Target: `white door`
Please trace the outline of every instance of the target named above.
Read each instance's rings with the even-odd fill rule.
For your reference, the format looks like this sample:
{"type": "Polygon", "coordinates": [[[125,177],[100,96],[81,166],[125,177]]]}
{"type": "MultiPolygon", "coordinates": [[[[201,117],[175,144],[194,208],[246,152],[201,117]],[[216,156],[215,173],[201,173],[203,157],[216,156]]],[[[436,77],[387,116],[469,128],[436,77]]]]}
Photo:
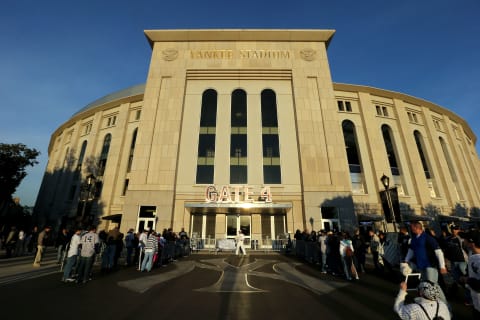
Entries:
{"type": "Polygon", "coordinates": [[[245,238],[244,242],[245,246],[250,246],[251,230],[251,216],[241,215],[227,215],[226,224],[227,224],[226,228],[227,232],[226,237],[228,239],[235,239],[238,234],[238,230],[242,230],[243,234],[244,234],[245,238]]]}
{"type": "Polygon", "coordinates": [[[340,231],[339,226],[340,228],[340,225],[338,219],[322,219],[322,222],[323,230],[327,231],[340,231]]]}

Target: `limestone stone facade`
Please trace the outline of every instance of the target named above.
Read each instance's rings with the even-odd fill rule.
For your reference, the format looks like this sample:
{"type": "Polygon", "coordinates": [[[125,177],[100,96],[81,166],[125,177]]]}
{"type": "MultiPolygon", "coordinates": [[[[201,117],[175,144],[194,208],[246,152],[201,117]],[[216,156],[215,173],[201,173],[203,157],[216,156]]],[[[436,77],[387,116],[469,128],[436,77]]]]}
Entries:
{"type": "Polygon", "coordinates": [[[88,222],[101,223],[100,229],[120,225],[121,230],[151,226],[158,230],[171,227],[177,232],[182,228],[202,238],[230,238],[238,228],[248,232],[248,238],[262,240],[282,237],[299,229],[352,229],[358,226],[359,216],[367,214],[382,215],[380,191],[385,190],[379,179],[384,174],[390,177],[390,185],[397,188],[401,213],[424,215],[429,209],[443,215],[455,215],[462,209],[468,214],[480,206],[479,160],[475,149],[476,137],[465,121],[447,109],[424,100],[401,93],[357,85],[332,83],[326,49],[334,34],[333,30],[149,30],[144,32],[153,50],[146,83],[111,94],[90,104],[65,121],[53,134],[49,146],[49,161],[35,209],[40,221],[61,224],[91,217],[88,222]],[[206,131],[214,138],[214,151],[208,156],[213,173],[211,183],[197,183],[201,162],[199,143],[206,131]],[[232,97],[236,91],[246,98],[246,126],[237,128],[233,124],[232,97]],[[203,127],[201,121],[206,92],[215,93],[215,126],[203,127]],[[263,95],[266,91],[274,97],[277,125],[272,129],[264,124],[263,95]],[[276,183],[266,183],[266,159],[273,159],[281,180],[276,183]],[[244,173],[242,183],[232,183],[234,152],[246,153],[237,159],[244,173]],[[280,154],[271,158],[263,140],[273,137],[280,154]],[[244,138],[246,150],[231,150],[235,133],[244,138]],[[88,174],[96,176],[95,191],[84,185],[88,174]],[[214,186],[219,195],[215,202],[208,198],[208,186],[214,186]],[[268,190],[272,198],[262,197],[262,191],[268,190]]]}

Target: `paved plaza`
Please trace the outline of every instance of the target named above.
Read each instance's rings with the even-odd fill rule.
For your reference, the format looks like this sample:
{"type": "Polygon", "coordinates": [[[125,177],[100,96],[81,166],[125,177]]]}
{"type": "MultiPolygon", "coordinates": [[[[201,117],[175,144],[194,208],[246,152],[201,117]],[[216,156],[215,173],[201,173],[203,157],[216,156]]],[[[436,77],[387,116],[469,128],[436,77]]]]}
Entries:
{"type": "MultiPolygon", "coordinates": [[[[101,274],[96,266],[93,279],[86,284],[66,283],[60,282],[61,274],[55,260],[55,253],[51,251],[46,254],[42,268],[31,268],[32,256],[9,259],[0,259],[0,290],[2,314],[21,319],[42,316],[42,318],[60,316],[70,319],[144,319],[148,317],[162,318],[215,319],[289,319],[311,317],[326,319],[397,319],[392,310],[393,302],[398,289],[396,281],[390,277],[381,276],[371,273],[361,274],[360,280],[351,282],[335,276],[320,273],[318,266],[307,263],[294,257],[276,253],[251,253],[246,256],[236,256],[228,253],[210,254],[195,253],[171,263],[165,267],[142,273],[132,268],[123,268],[108,274],[101,274]]],[[[456,319],[471,319],[470,310],[459,301],[452,304],[456,319]]]]}

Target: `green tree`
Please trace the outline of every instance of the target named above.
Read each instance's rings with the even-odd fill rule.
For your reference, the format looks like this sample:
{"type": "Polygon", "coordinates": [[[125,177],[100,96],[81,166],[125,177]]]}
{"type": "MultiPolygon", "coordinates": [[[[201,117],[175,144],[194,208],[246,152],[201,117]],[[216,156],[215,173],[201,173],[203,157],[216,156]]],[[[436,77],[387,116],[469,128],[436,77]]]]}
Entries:
{"type": "Polygon", "coordinates": [[[27,166],[33,166],[39,162],[36,159],[40,152],[35,149],[26,148],[28,147],[23,144],[10,144],[0,143],[0,215],[12,200],[12,196],[22,181],[27,176],[26,169],[27,166]]]}

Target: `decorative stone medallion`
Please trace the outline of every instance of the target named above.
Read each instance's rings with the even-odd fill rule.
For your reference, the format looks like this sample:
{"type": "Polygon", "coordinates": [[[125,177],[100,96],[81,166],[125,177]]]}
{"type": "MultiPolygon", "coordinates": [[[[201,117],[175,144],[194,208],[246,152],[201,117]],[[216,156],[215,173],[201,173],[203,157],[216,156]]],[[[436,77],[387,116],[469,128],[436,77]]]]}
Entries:
{"type": "Polygon", "coordinates": [[[171,48],[169,48],[162,51],[162,56],[165,61],[171,61],[175,60],[178,56],[178,50],[171,48]]]}
{"type": "Polygon", "coordinates": [[[307,61],[311,61],[315,60],[316,56],[316,51],[312,49],[304,49],[300,51],[300,55],[303,60],[307,61]]]}

